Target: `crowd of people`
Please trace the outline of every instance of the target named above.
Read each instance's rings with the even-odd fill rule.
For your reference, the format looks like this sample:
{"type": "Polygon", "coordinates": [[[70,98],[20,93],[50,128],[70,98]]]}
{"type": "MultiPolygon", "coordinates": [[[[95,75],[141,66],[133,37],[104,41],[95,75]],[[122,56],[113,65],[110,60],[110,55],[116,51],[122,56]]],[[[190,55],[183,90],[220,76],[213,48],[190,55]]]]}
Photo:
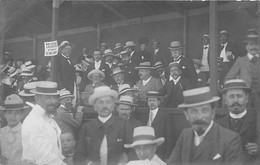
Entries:
{"type": "Polygon", "coordinates": [[[172,164],[235,163],[233,164],[256,163],[259,158],[258,152],[256,124],[256,112],[260,102],[260,68],[258,34],[254,29],[249,29],[245,41],[246,55],[239,55],[228,40],[230,34],[224,30],[220,32],[220,50],[217,56],[218,62],[218,78],[219,96],[212,96],[209,86],[210,80],[209,47],[209,35],[203,35],[202,55],[200,59],[190,59],[182,54],[182,44],[178,41],[172,41],[167,51],[161,50],[159,41],[152,40],[153,52],[147,51],[148,39],[144,38],[139,39],[140,50],[136,50],[137,45],[132,41],[127,41],[125,45],[116,42],[114,50],[109,49],[105,43],[100,44],[100,48],[89,54],[88,48],[83,48],[83,54],[74,66],[70,58],[73,53],[74,45],[67,41],[63,41],[59,46],[59,52],[52,65],[56,77],[51,82],[50,75],[51,66],[38,67],[34,60],[25,61],[21,59],[14,61],[8,54],[4,60],[5,64],[1,66],[1,84],[4,90],[2,110],[6,123],[2,122],[1,137],[0,136],[1,148],[0,164],[47,164],[54,165],[71,164],[105,165],[130,164],[154,164],[159,165],[172,164]],[[170,123],[171,118],[165,109],[178,108],[183,108],[184,115],[191,127],[183,130],[175,144],[171,137],[175,133],[170,123]],[[221,100],[229,112],[223,117],[215,118],[214,104],[221,100]],[[87,122],[82,122],[84,109],[92,108],[97,113],[97,117],[87,122]],[[144,120],[138,120],[134,115],[140,106],[148,109],[144,120]]]}

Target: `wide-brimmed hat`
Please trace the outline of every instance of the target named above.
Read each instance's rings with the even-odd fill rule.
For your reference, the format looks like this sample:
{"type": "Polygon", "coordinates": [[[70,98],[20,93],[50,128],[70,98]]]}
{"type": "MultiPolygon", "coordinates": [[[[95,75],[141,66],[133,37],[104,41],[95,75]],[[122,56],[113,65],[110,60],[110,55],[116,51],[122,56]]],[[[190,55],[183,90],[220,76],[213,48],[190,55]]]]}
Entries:
{"type": "Polygon", "coordinates": [[[34,72],[32,68],[23,67],[22,69],[22,73],[18,76],[33,76],[34,72]]]}
{"type": "Polygon", "coordinates": [[[36,83],[36,89],[31,90],[31,93],[42,95],[60,95],[60,93],[57,89],[57,85],[58,86],[56,82],[46,81],[39,81],[37,82],[36,83]]]}
{"type": "Polygon", "coordinates": [[[119,100],[119,101],[114,102],[117,104],[121,104],[133,106],[138,106],[138,105],[133,103],[133,97],[125,95],[126,96],[121,96],[119,100]]]}
{"type": "Polygon", "coordinates": [[[163,63],[160,61],[159,61],[155,63],[154,68],[155,69],[157,69],[163,67],[163,63]]]}
{"type": "Polygon", "coordinates": [[[228,31],[224,30],[222,30],[220,31],[220,35],[226,34],[224,35],[229,35],[228,31]]]}
{"type": "Polygon", "coordinates": [[[169,49],[178,49],[182,48],[181,43],[178,41],[172,41],[170,45],[169,49]]]}
{"type": "Polygon", "coordinates": [[[249,33],[246,35],[246,39],[243,41],[247,43],[250,42],[257,42],[259,37],[259,36],[256,30],[254,29],[249,29],[247,32],[249,33]]]}
{"type": "Polygon", "coordinates": [[[122,48],[124,46],[120,43],[116,43],[114,49],[122,48]]]}
{"type": "Polygon", "coordinates": [[[25,68],[32,69],[36,67],[37,66],[33,64],[32,61],[26,61],[21,67],[21,69],[25,68]]]}
{"type": "Polygon", "coordinates": [[[203,37],[208,38],[209,38],[209,34],[203,34],[203,37]]]}
{"type": "Polygon", "coordinates": [[[136,69],[154,69],[154,68],[151,63],[152,62],[143,62],[139,64],[140,65],[134,68],[136,69]]]}
{"type": "Polygon", "coordinates": [[[127,48],[128,47],[132,47],[137,45],[133,42],[135,41],[127,41],[126,44],[123,49],[127,48]]]}
{"type": "Polygon", "coordinates": [[[13,77],[18,74],[18,70],[14,67],[10,67],[8,70],[9,77],[13,77]]]}
{"type": "Polygon", "coordinates": [[[0,108],[0,110],[21,110],[29,107],[28,106],[24,105],[24,103],[22,99],[17,95],[16,94],[12,94],[8,96],[7,96],[5,101],[3,107],[0,108]]]}
{"type": "Polygon", "coordinates": [[[60,45],[58,47],[59,51],[60,50],[63,48],[68,45],[72,47],[73,49],[74,45],[75,44],[73,44],[68,41],[62,41],[60,45]]]}
{"type": "Polygon", "coordinates": [[[59,100],[60,100],[64,98],[74,98],[75,96],[70,93],[71,92],[65,89],[61,89],[63,90],[60,90],[60,95],[59,100]]]}
{"type": "Polygon", "coordinates": [[[94,89],[94,93],[90,96],[88,100],[90,105],[93,105],[96,99],[97,99],[104,96],[112,96],[116,101],[118,97],[118,92],[109,88],[108,86],[99,86],[101,87],[97,87],[94,89]]]}
{"type": "Polygon", "coordinates": [[[190,107],[202,105],[214,102],[219,100],[220,98],[216,96],[212,96],[212,94],[209,87],[200,87],[202,88],[197,88],[189,90],[183,91],[184,103],[183,103],[177,106],[181,108],[190,107]]]}
{"type": "Polygon", "coordinates": [[[97,69],[93,69],[95,70],[90,71],[87,76],[89,80],[93,80],[92,79],[93,74],[99,74],[100,76],[100,81],[101,81],[105,78],[105,74],[101,71],[97,69]]]}
{"type": "Polygon", "coordinates": [[[243,89],[249,92],[251,91],[251,88],[247,86],[246,81],[245,81],[242,79],[232,79],[225,81],[224,86],[224,88],[219,91],[222,93],[222,94],[226,92],[227,90],[234,89],[243,89]]]}
{"type": "Polygon", "coordinates": [[[148,91],[147,96],[146,94],[146,98],[159,98],[160,99],[164,97],[165,96],[163,96],[157,91],[148,91]]]}
{"type": "Polygon", "coordinates": [[[173,67],[179,67],[177,68],[181,69],[181,65],[179,63],[175,62],[171,62],[168,66],[169,69],[173,67]]]}
{"type": "Polygon", "coordinates": [[[122,73],[126,72],[119,67],[117,67],[113,69],[111,76],[113,76],[120,73],[122,73]]]}
{"type": "Polygon", "coordinates": [[[29,96],[34,96],[35,94],[31,92],[31,90],[36,89],[36,83],[38,82],[29,82],[31,83],[24,84],[24,90],[20,91],[19,94],[20,96],[31,97],[29,96]]]}
{"type": "Polygon", "coordinates": [[[105,43],[101,43],[100,47],[101,46],[102,47],[103,46],[107,46],[107,44],[105,43]]]}
{"type": "Polygon", "coordinates": [[[104,57],[111,55],[109,56],[114,56],[113,51],[110,49],[106,49],[104,52],[104,53],[103,57],[106,58],[104,57]]]}
{"type": "Polygon", "coordinates": [[[130,55],[130,51],[124,50],[120,52],[120,57],[122,58],[123,55],[130,55]]]}
{"type": "Polygon", "coordinates": [[[157,144],[159,146],[166,140],[163,137],[155,139],[155,132],[153,127],[147,126],[139,126],[141,127],[137,127],[134,129],[133,138],[133,143],[131,144],[125,144],[124,147],[127,148],[133,148],[137,146],[142,145],[157,144]]]}
{"type": "Polygon", "coordinates": [[[138,90],[134,88],[131,88],[129,84],[123,84],[119,86],[118,89],[119,95],[120,95],[128,91],[133,91],[133,92],[138,90]]]}
{"type": "Polygon", "coordinates": [[[200,60],[198,59],[192,59],[193,63],[194,64],[198,64],[196,65],[202,66],[202,64],[200,60]]]}

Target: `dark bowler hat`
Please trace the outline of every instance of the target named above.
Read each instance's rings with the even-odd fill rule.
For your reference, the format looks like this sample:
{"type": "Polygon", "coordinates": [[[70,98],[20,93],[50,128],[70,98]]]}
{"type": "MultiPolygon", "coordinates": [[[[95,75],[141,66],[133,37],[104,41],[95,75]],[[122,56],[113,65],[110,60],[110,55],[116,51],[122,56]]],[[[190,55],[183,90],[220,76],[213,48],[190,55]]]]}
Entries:
{"type": "Polygon", "coordinates": [[[160,98],[158,99],[165,97],[161,95],[160,94],[158,91],[148,91],[147,96],[146,94],[146,98],[160,98]]]}
{"type": "Polygon", "coordinates": [[[200,87],[202,88],[197,88],[189,90],[183,91],[184,103],[183,103],[177,106],[181,108],[185,108],[197,106],[206,104],[218,101],[220,98],[216,96],[212,96],[211,92],[209,87],[200,87]]]}
{"type": "Polygon", "coordinates": [[[29,107],[27,106],[25,106],[23,101],[19,96],[15,94],[10,94],[12,95],[7,96],[5,102],[4,101],[4,106],[0,108],[0,110],[21,110],[29,107]]]}
{"type": "Polygon", "coordinates": [[[32,93],[42,95],[60,95],[60,93],[57,89],[57,84],[56,82],[46,81],[38,81],[36,84],[36,89],[31,90],[32,93]]]}
{"type": "Polygon", "coordinates": [[[224,88],[220,91],[222,94],[226,92],[227,90],[234,89],[243,89],[247,91],[248,92],[252,91],[251,90],[251,88],[249,87],[247,87],[246,82],[242,79],[229,79],[231,80],[227,80],[224,84],[224,88]]]}

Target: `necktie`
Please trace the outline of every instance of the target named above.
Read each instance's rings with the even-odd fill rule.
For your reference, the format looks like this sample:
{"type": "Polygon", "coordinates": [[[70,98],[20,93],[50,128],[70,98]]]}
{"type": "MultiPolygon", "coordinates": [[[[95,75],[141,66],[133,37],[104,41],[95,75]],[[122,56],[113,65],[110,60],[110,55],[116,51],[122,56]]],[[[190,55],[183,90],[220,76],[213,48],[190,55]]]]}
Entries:
{"type": "Polygon", "coordinates": [[[153,114],[151,110],[150,112],[148,121],[147,126],[152,126],[153,116],[153,114]]]}
{"type": "Polygon", "coordinates": [[[106,134],[105,134],[103,139],[101,143],[100,152],[100,159],[101,157],[100,161],[100,165],[107,165],[107,155],[108,151],[107,146],[107,141],[106,134]]]}

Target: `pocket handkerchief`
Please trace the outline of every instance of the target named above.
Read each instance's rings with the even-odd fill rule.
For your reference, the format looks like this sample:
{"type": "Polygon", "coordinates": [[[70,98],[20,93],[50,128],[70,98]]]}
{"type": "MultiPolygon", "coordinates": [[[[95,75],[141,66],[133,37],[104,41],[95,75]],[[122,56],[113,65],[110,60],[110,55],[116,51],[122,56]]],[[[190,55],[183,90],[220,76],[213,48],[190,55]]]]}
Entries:
{"type": "Polygon", "coordinates": [[[220,154],[216,154],[213,158],[213,160],[219,159],[221,156],[220,154]]]}

